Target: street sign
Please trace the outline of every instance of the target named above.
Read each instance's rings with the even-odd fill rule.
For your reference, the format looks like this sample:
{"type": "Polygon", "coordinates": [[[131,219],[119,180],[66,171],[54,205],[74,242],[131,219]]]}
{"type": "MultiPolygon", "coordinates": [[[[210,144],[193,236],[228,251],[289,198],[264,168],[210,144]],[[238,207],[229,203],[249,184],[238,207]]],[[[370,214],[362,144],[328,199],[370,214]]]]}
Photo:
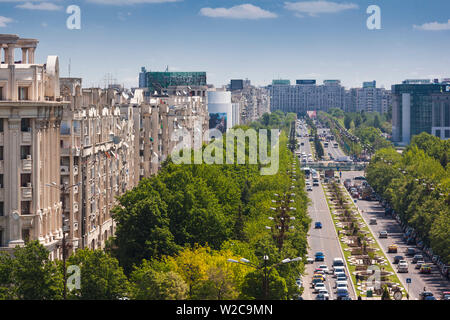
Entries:
{"type": "Polygon", "coordinates": [[[406,278],[406,283],[409,284],[413,281],[412,280],[411,278],[406,278]]]}

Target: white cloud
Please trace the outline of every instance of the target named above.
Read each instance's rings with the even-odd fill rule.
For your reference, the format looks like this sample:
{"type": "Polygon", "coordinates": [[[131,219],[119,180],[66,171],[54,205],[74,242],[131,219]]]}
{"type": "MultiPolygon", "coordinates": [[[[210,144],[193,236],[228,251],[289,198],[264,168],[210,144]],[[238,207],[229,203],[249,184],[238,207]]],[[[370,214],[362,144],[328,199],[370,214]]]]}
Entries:
{"type": "Polygon", "coordinates": [[[184,1],[182,0],[86,0],[87,2],[99,4],[110,5],[126,5],[143,4],[147,4],[166,3],[170,3],[184,1]]]}
{"type": "Polygon", "coordinates": [[[8,23],[15,21],[11,18],[6,17],[2,16],[0,16],[0,27],[6,27],[8,23]]]}
{"type": "Polygon", "coordinates": [[[356,9],[360,7],[356,4],[352,3],[339,3],[328,1],[318,0],[320,1],[313,1],[291,2],[285,2],[285,9],[295,12],[296,17],[303,17],[303,14],[307,14],[314,17],[318,16],[319,14],[330,13],[336,13],[347,10],[356,9]]]}
{"type": "Polygon", "coordinates": [[[16,8],[32,10],[39,10],[54,11],[61,10],[63,6],[59,6],[49,2],[43,2],[36,4],[31,3],[33,2],[27,2],[16,6],[16,8]]]}
{"type": "Polygon", "coordinates": [[[204,16],[215,18],[243,19],[251,19],[253,20],[267,18],[276,18],[277,16],[276,14],[269,11],[264,10],[259,7],[255,6],[251,4],[244,4],[236,6],[229,8],[202,8],[199,13],[204,16]]]}
{"type": "Polygon", "coordinates": [[[414,27],[414,29],[429,31],[435,31],[450,30],[450,20],[449,18],[448,22],[444,23],[435,22],[427,23],[420,25],[421,26],[416,25],[412,26],[414,27]]]}

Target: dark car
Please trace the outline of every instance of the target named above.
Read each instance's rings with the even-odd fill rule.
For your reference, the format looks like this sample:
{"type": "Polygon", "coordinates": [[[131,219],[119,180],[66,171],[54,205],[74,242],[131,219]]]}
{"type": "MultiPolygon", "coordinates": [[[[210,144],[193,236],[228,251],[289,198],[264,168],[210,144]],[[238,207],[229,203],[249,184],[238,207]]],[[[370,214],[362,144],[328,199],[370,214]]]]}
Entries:
{"type": "Polygon", "coordinates": [[[316,222],[315,225],[315,229],[322,229],[322,223],[320,222],[316,222]]]}
{"type": "Polygon", "coordinates": [[[417,254],[415,255],[414,256],[412,262],[413,263],[417,263],[419,261],[424,259],[422,255],[421,254],[417,254]]]}
{"type": "Polygon", "coordinates": [[[426,300],[438,300],[433,296],[427,296],[423,299],[426,300]]]}
{"type": "Polygon", "coordinates": [[[396,256],[394,258],[394,264],[398,264],[400,262],[398,261],[404,260],[404,257],[400,255],[396,256]]]}
{"type": "Polygon", "coordinates": [[[315,261],[324,261],[325,256],[324,255],[322,252],[317,252],[315,255],[315,261]]]}
{"type": "Polygon", "coordinates": [[[408,256],[414,256],[416,253],[416,249],[414,248],[408,248],[406,254],[408,256]]]}
{"type": "Polygon", "coordinates": [[[422,300],[426,300],[427,297],[434,297],[433,293],[428,291],[424,291],[419,294],[419,299],[422,300]]]}

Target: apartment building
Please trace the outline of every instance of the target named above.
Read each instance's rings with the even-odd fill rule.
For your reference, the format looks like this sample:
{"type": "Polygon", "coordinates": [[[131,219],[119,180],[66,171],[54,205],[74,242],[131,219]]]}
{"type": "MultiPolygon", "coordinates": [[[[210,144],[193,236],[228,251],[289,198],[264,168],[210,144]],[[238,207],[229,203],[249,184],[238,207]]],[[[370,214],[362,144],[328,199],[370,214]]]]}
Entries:
{"type": "Polygon", "coordinates": [[[391,92],[382,88],[376,88],[376,81],[372,81],[370,82],[364,82],[362,88],[353,88],[347,91],[345,95],[345,111],[350,112],[363,112],[361,111],[370,112],[387,113],[391,104],[391,92]]]}
{"type": "Polygon", "coordinates": [[[0,51],[4,53],[0,58],[0,223],[0,251],[12,251],[17,245],[21,246],[32,240],[39,240],[50,252],[51,259],[61,257],[61,251],[63,205],[60,199],[60,188],[58,187],[60,179],[59,155],[60,151],[60,126],[62,118],[63,108],[66,104],[61,98],[59,86],[59,61],[57,56],[48,56],[45,64],[35,64],[35,50],[39,41],[35,39],[23,39],[16,35],[0,34],[0,51]],[[21,61],[15,61],[15,55],[21,49],[21,61]]]}
{"type": "Polygon", "coordinates": [[[270,107],[271,111],[278,110],[285,112],[291,112],[305,114],[309,110],[320,110],[327,111],[332,108],[336,108],[343,109],[345,102],[345,88],[341,86],[341,82],[338,80],[324,80],[323,85],[317,85],[315,80],[297,80],[295,85],[291,85],[289,80],[274,80],[270,86],[268,87],[270,92],[270,107]]]}
{"type": "Polygon", "coordinates": [[[258,119],[265,113],[270,113],[270,98],[269,91],[265,88],[261,88],[254,86],[252,86],[249,80],[232,80],[229,86],[232,96],[231,96],[233,107],[233,125],[249,123],[258,119]]]}
{"type": "Polygon", "coordinates": [[[135,155],[134,108],[129,103],[129,96],[117,89],[82,88],[81,78],[61,78],[61,91],[64,97],[70,104],[64,109],[61,130],[61,137],[60,144],[61,148],[60,167],[61,171],[62,201],[64,209],[64,218],[68,228],[68,242],[73,251],[79,248],[103,249],[107,239],[114,234],[115,227],[110,210],[116,203],[116,197],[133,188],[139,182],[134,170],[137,159],[135,155]]]}

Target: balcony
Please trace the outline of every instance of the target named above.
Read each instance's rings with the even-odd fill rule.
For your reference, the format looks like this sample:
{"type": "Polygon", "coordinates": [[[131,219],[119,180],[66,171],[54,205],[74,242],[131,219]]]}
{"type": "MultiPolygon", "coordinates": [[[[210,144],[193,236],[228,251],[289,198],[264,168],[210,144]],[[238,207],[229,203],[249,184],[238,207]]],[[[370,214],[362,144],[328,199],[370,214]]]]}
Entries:
{"type": "Polygon", "coordinates": [[[31,143],[32,137],[31,132],[21,132],[21,136],[22,140],[21,138],[22,143],[27,144],[31,143]]]}
{"type": "Polygon", "coordinates": [[[78,202],[74,202],[73,205],[73,211],[74,213],[78,212],[79,208],[78,202]]]}
{"type": "Polygon", "coordinates": [[[78,166],[76,165],[74,166],[73,167],[73,174],[76,175],[78,174],[78,166]]]}
{"type": "Polygon", "coordinates": [[[27,172],[31,172],[32,166],[33,165],[33,161],[30,159],[22,159],[22,171],[27,172]]]}
{"type": "Polygon", "coordinates": [[[74,185],[76,186],[73,186],[72,190],[73,188],[73,193],[76,194],[77,194],[79,190],[78,186],[74,185]]]}
{"type": "Polygon", "coordinates": [[[26,187],[21,187],[21,199],[24,200],[31,200],[32,198],[32,189],[31,184],[27,184],[29,185],[26,187]]]}
{"type": "Polygon", "coordinates": [[[76,157],[80,156],[81,152],[81,149],[76,147],[75,146],[72,150],[73,157],[74,156],[78,156],[76,157]]]}

